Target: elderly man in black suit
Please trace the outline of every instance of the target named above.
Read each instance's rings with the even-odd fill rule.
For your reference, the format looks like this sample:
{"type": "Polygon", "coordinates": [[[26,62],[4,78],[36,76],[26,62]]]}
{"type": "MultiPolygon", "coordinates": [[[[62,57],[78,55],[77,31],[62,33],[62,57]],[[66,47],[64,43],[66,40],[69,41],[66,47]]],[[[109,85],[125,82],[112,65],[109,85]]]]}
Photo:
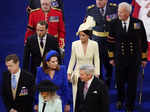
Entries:
{"type": "MultiPolygon", "coordinates": [[[[31,71],[31,72],[34,76],[35,78],[36,74],[36,67],[41,65],[42,67],[43,56],[44,58],[45,54],[51,50],[55,50],[60,54],[58,42],[56,38],[52,36],[47,33],[48,29],[48,25],[45,21],[42,21],[38,22],[36,29],[36,34],[35,34],[28,38],[24,48],[24,53],[23,64],[23,68],[29,71],[31,71]],[[30,55],[31,57],[31,65],[30,62],[30,55]]],[[[59,62],[61,62],[61,59],[59,59],[59,62]]]]}
{"type": "Polygon", "coordinates": [[[79,70],[80,76],[78,83],[77,94],[75,108],[75,112],[109,112],[109,100],[107,88],[104,84],[102,80],[100,80],[94,76],[94,67],[95,66],[86,64],[87,65],[82,65],[79,70]]]}
{"type": "Polygon", "coordinates": [[[33,112],[33,104],[34,94],[33,92],[34,80],[33,76],[29,73],[21,69],[20,70],[19,63],[19,57],[14,54],[10,54],[12,55],[8,55],[5,60],[8,71],[4,72],[3,75],[2,92],[2,96],[3,100],[8,112],[33,112]]]}
{"type": "Polygon", "coordinates": [[[110,63],[113,65],[116,65],[116,75],[117,83],[118,97],[118,101],[116,105],[117,109],[121,109],[122,107],[126,96],[126,106],[127,112],[132,112],[134,108],[136,96],[137,82],[138,75],[140,66],[142,63],[142,67],[145,67],[147,62],[147,57],[146,53],[147,49],[147,41],[145,29],[143,24],[141,20],[130,17],[130,15],[132,8],[129,3],[123,2],[119,4],[118,13],[119,18],[113,21],[112,21],[110,29],[110,38],[115,40],[115,50],[114,52],[111,48],[109,54],[110,59],[110,63]],[[125,90],[125,83],[127,83],[127,93],[125,90]]]}

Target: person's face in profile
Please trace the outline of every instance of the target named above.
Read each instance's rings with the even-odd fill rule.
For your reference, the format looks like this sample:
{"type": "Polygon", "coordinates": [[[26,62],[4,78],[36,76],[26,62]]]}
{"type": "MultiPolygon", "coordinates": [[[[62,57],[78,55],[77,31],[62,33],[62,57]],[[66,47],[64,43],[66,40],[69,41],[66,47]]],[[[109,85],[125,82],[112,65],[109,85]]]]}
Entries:
{"type": "Polygon", "coordinates": [[[81,31],[80,33],[79,31],[79,36],[82,43],[86,43],[88,41],[89,37],[90,36],[81,31]]]}
{"type": "Polygon", "coordinates": [[[40,0],[41,2],[41,7],[44,12],[49,12],[51,6],[50,1],[51,0],[40,0]]]}
{"type": "Polygon", "coordinates": [[[14,74],[18,72],[19,68],[19,62],[14,63],[14,61],[12,60],[8,61],[7,60],[6,65],[7,67],[9,72],[12,74],[14,74]]]}
{"type": "Polygon", "coordinates": [[[104,8],[108,1],[109,0],[96,0],[96,6],[99,8],[104,8]]]}
{"type": "Polygon", "coordinates": [[[118,10],[118,15],[119,19],[123,21],[127,20],[130,14],[128,10],[124,7],[119,7],[118,10]]]}
{"type": "Polygon", "coordinates": [[[41,38],[43,38],[47,32],[46,26],[44,25],[37,24],[36,31],[37,35],[41,38]]]}
{"type": "Polygon", "coordinates": [[[55,70],[57,68],[58,64],[58,58],[56,57],[51,57],[49,61],[47,61],[47,64],[50,69],[54,69],[55,70]]]}

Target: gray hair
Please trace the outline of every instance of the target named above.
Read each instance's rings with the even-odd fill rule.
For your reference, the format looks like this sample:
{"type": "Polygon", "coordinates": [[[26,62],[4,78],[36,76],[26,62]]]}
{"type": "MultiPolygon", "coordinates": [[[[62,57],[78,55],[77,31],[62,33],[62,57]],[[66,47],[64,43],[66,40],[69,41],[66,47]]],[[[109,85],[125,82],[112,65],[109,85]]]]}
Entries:
{"type": "Polygon", "coordinates": [[[79,69],[80,70],[84,70],[87,76],[88,75],[94,75],[95,69],[96,68],[92,65],[88,64],[83,64],[85,65],[81,65],[79,69]]]}
{"type": "Polygon", "coordinates": [[[126,2],[122,2],[118,5],[118,9],[119,8],[123,7],[124,8],[131,14],[132,10],[132,6],[128,3],[126,2]]]}

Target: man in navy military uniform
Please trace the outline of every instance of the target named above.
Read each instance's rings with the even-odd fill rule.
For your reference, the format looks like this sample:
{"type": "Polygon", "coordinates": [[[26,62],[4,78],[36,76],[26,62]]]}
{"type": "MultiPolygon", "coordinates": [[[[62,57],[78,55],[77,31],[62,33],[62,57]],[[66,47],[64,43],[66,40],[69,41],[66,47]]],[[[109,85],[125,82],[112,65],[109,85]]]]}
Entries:
{"type": "Polygon", "coordinates": [[[108,53],[108,47],[111,47],[108,44],[107,39],[109,32],[109,22],[116,18],[117,18],[117,8],[116,4],[112,3],[108,3],[108,0],[96,0],[96,5],[92,5],[88,7],[87,12],[87,21],[85,22],[88,22],[88,18],[89,16],[92,17],[96,24],[93,28],[93,32],[92,39],[93,40],[97,41],[99,46],[100,59],[100,63],[101,67],[100,66],[101,71],[100,78],[104,78],[103,77],[102,69],[104,64],[104,66],[106,71],[106,83],[108,87],[110,86],[110,82],[111,80],[113,67],[112,66],[109,62],[108,53]]]}
{"type": "Polygon", "coordinates": [[[113,20],[110,26],[110,33],[109,35],[115,39],[115,51],[112,49],[109,50],[109,56],[111,60],[110,61],[111,64],[116,66],[117,89],[118,96],[117,101],[118,99],[116,106],[117,109],[121,109],[126,98],[126,106],[127,112],[132,112],[134,108],[136,96],[137,84],[137,80],[140,67],[141,64],[143,68],[144,66],[145,68],[147,61],[147,57],[146,53],[147,49],[147,41],[145,29],[143,24],[141,20],[130,17],[131,12],[132,8],[128,3],[124,2],[123,2],[119,4],[118,12],[118,16],[119,18],[115,20],[113,20]],[[125,85],[127,82],[127,89],[125,89],[125,85]]]}

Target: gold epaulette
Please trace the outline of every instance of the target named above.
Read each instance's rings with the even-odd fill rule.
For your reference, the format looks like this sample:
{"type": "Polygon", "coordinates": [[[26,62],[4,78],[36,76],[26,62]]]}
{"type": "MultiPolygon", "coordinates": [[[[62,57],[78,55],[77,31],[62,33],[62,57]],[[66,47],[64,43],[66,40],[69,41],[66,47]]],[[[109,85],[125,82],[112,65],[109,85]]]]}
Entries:
{"type": "Polygon", "coordinates": [[[62,11],[60,8],[52,7],[52,9],[60,11],[62,11]]]}
{"type": "Polygon", "coordinates": [[[35,8],[37,9],[32,9],[31,12],[33,12],[41,9],[39,8],[35,8]]]}
{"type": "Polygon", "coordinates": [[[118,5],[115,3],[111,3],[108,5],[116,7],[118,5]]]}
{"type": "Polygon", "coordinates": [[[87,9],[90,9],[94,7],[96,5],[93,4],[89,6],[88,5],[87,9]]]}

